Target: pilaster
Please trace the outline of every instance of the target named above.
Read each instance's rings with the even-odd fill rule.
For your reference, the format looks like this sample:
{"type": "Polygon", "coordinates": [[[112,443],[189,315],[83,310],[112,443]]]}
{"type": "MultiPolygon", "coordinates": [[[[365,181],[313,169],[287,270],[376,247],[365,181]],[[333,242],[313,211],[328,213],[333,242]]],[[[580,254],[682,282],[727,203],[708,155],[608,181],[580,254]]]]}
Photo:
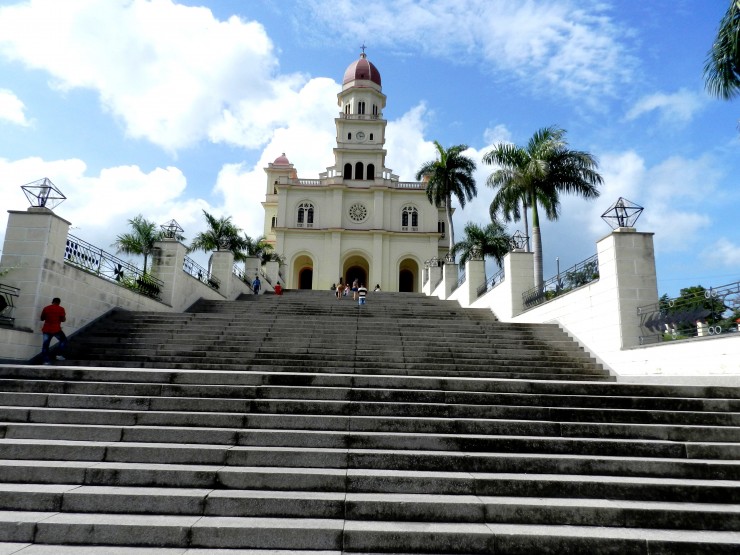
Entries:
{"type": "Polygon", "coordinates": [[[165,239],[155,243],[152,268],[151,274],[163,281],[164,284],[161,292],[161,301],[170,306],[174,306],[178,288],[181,282],[187,277],[183,270],[184,261],[187,253],[187,246],[174,239],[165,239]]]}
{"type": "Polygon", "coordinates": [[[0,267],[12,270],[2,279],[5,284],[20,288],[20,294],[15,303],[15,326],[23,328],[37,329],[40,311],[56,296],[63,297],[62,290],[57,286],[58,280],[44,274],[50,274],[63,268],[65,251],[70,223],[56,215],[48,208],[32,207],[24,211],[9,211],[8,222],[0,267]]]}
{"type": "Polygon", "coordinates": [[[211,266],[211,275],[216,278],[220,283],[218,292],[229,300],[232,294],[232,279],[234,260],[234,256],[232,252],[227,250],[220,250],[212,253],[211,266]]]}
{"type": "Polygon", "coordinates": [[[481,259],[479,260],[468,260],[466,263],[466,282],[462,285],[465,289],[463,299],[459,299],[462,306],[469,306],[478,298],[477,291],[480,286],[484,285],[486,280],[485,269],[485,261],[481,259]]]}

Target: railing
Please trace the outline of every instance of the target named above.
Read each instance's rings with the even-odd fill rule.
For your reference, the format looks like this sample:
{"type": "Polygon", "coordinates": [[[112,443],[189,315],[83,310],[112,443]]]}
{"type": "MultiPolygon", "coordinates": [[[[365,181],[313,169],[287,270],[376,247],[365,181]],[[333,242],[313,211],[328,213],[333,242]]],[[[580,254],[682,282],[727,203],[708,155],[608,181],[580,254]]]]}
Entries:
{"type": "Polygon", "coordinates": [[[234,264],[232,272],[237,278],[248,286],[250,290],[253,290],[252,285],[246,273],[246,269],[240,267],[236,264],[234,264]]]}
{"type": "Polygon", "coordinates": [[[477,297],[480,297],[488,292],[504,281],[505,277],[505,273],[503,268],[502,268],[482,285],[477,288],[477,297]]]}
{"type": "Polygon", "coordinates": [[[64,260],[69,264],[92,273],[97,276],[127,288],[138,293],[154,299],[159,299],[160,293],[164,285],[162,281],[113,255],[74,236],[68,235],[64,256],[64,260]]]}
{"type": "Polygon", "coordinates": [[[272,286],[273,285],[272,282],[265,272],[260,268],[259,272],[262,277],[266,282],[272,286]]]}
{"type": "Polygon", "coordinates": [[[452,290],[453,291],[460,287],[465,281],[466,279],[466,272],[464,268],[461,268],[458,274],[458,279],[452,290]]]}
{"type": "Polygon", "coordinates": [[[13,326],[15,320],[13,316],[14,306],[14,300],[12,299],[19,297],[20,289],[18,288],[2,284],[0,284],[0,325],[9,326],[13,326]]]}
{"type": "Polygon", "coordinates": [[[377,120],[382,118],[382,114],[347,114],[343,112],[340,112],[340,119],[357,120],[377,120]]]}
{"type": "Polygon", "coordinates": [[[421,189],[425,189],[427,185],[423,182],[394,182],[394,188],[399,189],[412,189],[416,190],[421,189]]]}
{"type": "Polygon", "coordinates": [[[524,308],[528,309],[553,299],[559,296],[567,293],[577,288],[599,279],[598,258],[596,254],[587,259],[574,265],[570,268],[549,279],[543,284],[542,288],[535,287],[523,293],[523,298],[524,308]]]}
{"type": "Polygon", "coordinates": [[[740,281],[714,288],[705,289],[700,286],[683,290],[681,297],[669,298],[665,294],[658,302],[637,308],[641,328],[640,343],[645,344],[689,339],[697,337],[713,336],[730,333],[738,333],[740,326],[740,281]]]}
{"type": "Polygon", "coordinates": [[[210,275],[208,271],[199,265],[189,257],[185,256],[183,266],[183,271],[215,290],[220,289],[220,280],[214,276],[210,275]]]}

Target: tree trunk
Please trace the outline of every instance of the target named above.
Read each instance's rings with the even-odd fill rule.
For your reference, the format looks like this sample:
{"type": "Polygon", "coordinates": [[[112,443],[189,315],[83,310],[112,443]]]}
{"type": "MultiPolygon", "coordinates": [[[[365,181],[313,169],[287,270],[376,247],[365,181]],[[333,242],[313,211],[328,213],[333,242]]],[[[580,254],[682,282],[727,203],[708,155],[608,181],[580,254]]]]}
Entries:
{"type": "Polygon", "coordinates": [[[448,243],[448,252],[451,252],[454,245],[454,230],[452,221],[451,200],[451,196],[448,196],[445,201],[446,207],[445,206],[447,221],[449,242],[448,243]]]}
{"type": "Polygon", "coordinates": [[[538,291],[542,291],[544,282],[543,275],[543,266],[542,247],[537,203],[533,191],[530,196],[530,199],[532,211],[532,228],[534,260],[534,284],[538,291]]]}
{"type": "Polygon", "coordinates": [[[543,275],[543,267],[542,246],[539,226],[535,227],[533,226],[532,232],[533,238],[534,266],[534,277],[535,285],[539,291],[542,291],[544,282],[543,275]]]}
{"type": "Polygon", "coordinates": [[[528,209],[527,203],[523,201],[523,211],[522,209],[525,231],[525,239],[526,243],[525,248],[525,252],[530,252],[530,239],[529,226],[527,212],[527,207],[528,209]]]}

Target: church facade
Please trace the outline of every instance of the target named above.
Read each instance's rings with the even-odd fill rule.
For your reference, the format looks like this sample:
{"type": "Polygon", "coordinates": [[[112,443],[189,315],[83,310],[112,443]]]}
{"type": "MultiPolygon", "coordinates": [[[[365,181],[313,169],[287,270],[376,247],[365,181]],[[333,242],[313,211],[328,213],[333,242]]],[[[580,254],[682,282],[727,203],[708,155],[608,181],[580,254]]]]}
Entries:
{"type": "Polygon", "coordinates": [[[264,169],[267,175],[264,234],[267,240],[284,259],[283,278],[285,287],[300,289],[327,289],[341,280],[346,283],[358,279],[372,289],[377,283],[385,291],[421,292],[423,263],[435,257],[443,257],[447,250],[444,238],[444,209],[432,205],[427,199],[424,182],[402,182],[385,164],[386,151],[384,147],[387,121],[382,117],[387,98],[382,92],[380,73],[364,53],[346,69],[338,97],[339,115],[335,118],[336,141],[334,164],[314,179],[299,178],[296,169],[284,153],[264,169]]]}

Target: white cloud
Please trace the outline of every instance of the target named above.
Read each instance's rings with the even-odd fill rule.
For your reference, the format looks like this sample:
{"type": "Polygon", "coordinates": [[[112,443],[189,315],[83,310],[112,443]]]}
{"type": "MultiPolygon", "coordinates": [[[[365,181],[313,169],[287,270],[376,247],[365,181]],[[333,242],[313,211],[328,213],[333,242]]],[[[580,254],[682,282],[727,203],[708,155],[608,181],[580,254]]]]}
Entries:
{"type": "MultiPolygon", "coordinates": [[[[643,158],[633,151],[611,153],[601,156],[600,170],[605,181],[598,201],[588,204],[587,210],[580,209],[580,219],[595,236],[605,235],[608,229],[599,216],[621,196],[645,208],[637,224],[637,228],[644,231],[655,232],[656,249],[665,252],[677,252],[692,248],[699,242],[701,231],[711,224],[711,216],[705,212],[706,208],[699,201],[714,189],[719,178],[717,171],[708,157],[689,159],[681,157],[672,157],[652,167],[647,167],[643,158]]],[[[582,200],[570,197],[563,199],[563,213],[577,210],[571,203],[582,200]]]]}
{"type": "Polygon", "coordinates": [[[18,125],[26,127],[30,125],[30,123],[27,119],[25,113],[25,105],[12,91],[5,89],[0,89],[0,120],[4,120],[18,125]]]}
{"type": "Polygon", "coordinates": [[[511,143],[512,139],[512,132],[503,124],[499,124],[491,128],[486,128],[483,135],[485,143],[491,148],[495,145],[501,143],[511,143]]]}
{"type": "Polygon", "coordinates": [[[291,97],[301,77],[276,78],[277,61],[272,44],[261,24],[233,17],[219,22],[208,9],[178,5],[169,0],[31,0],[24,3],[0,8],[0,52],[7,58],[50,73],[60,89],[83,88],[96,90],[105,108],[123,121],[129,136],[146,139],[171,151],[192,144],[212,133],[217,140],[236,140],[225,131],[219,132],[218,121],[229,120],[228,114],[237,112],[244,130],[237,144],[257,146],[265,142],[275,121],[281,121],[285,97],[291,97]]]}
{"type": "MultiPolygon", "coordinates": [[[[181,171],[175,167],[158,168],[146,173],[136,166],[121,166],[104,169],[97,175],[90,175],[86,163],[78,159],[48,161],[36,157],[12,161],[0,158],[0,182],[18,185],[0,188],[0,205],[12,210],[24,210],[29,206],[19,186],[47,176],[68,199],[53,210],[61,217],[71,222],[73,228],[71,233],[109,252],[113,252],[111,245],[117,235],[127,230],[127,220],[140,213],[157,223],[163,223],[175,217],[189,232],[188,225],[201,220],[200,207],[208,208],[208,204],[201,200],[185,200],[186,180],[181,171]]],[[[0,225],[0,242],[4,240],[5,224],[4,220],[0,225]]]]}
{"type": "Polygon", "coordinates": [[[717,266],[735,267],[740,266],[740,244],[735,244],[723,236],[701,253],[701,257],[706,261],[717,266]]]}
{"type": "Polygon", "coordinates": [[[398,1],[374,2],[371,18],[349,0],[304,0],[312,20],[308,25],[320,27],[314,34],[354,40],[358,37],[373,37],[373,44],[398,48],[409,47],[437,56],[468,63],[483,64],[497,72],[505,72],[548,93],[583,98],[594,104],[598,95],[617,95],[618,84],[630,81],[636,63],[622,42],[628,34],[610,18],[603,3],[593,2],[588,3],[567,1],[555,3],[536,0],[521,2],[492,2],[488,0],[429,0],[425,2],[398,1]]]}
{"type": "Polygon", "coordinates": [[[404,114],[397,120],[389,121],[386,131],[386,141],[385,148],[388,152],[386,164],[402,181],[414,181],[416,173],[424,162],[436,158],[436,148],[433,142],[425,139],[424,134],[426,127],[425,119],[428,115],[428,109],[424,103],[420,103],[404,114]]]}
{"type": "Polygon", "coordinates": [[[678,125],[689,123],[693,118],[706,104],[706,96],[699,93],[692,92],[686,89],[682,89],[672,94],[658,93],[646,96],[637,101],[628,111],[625,117],[627,121],[634,120],[653,111],[658,111],[662,121],[669,124],[678,125]]]}

